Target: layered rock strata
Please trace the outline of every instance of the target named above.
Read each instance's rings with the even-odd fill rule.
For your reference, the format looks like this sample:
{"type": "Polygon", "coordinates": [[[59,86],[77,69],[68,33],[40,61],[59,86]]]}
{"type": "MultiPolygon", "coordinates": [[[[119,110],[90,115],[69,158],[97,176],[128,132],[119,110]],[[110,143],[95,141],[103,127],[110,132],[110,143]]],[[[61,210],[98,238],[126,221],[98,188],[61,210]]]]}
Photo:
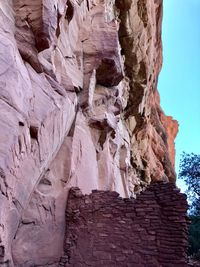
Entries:
{"type": "Polygon", "coordinates": [[[174,138],[177,132],[177,122],[165,116],[160,106],[157,85],[158,76],[162,62],[161,28],[162,12],[162,1],[144,0],[27,0],[0,0],[0,177],[0,266],[28,267],[33,266],[55,266],[62,253],[65,224],[65,208],[68,191],[71,186],[79,186],[85,194],[93,189],[118,191],[123,197],[130,197],[141,191],[153,180],[175,181],[174,164],[174,138]]]}
{"type": "Polygon", "coordinates": [[[72,267],[87,266],[93,266],[98,267],[103,266],[110,267],[159,267],[163,266],[168,267],[188,267],[186,254],[187,244],[187,219],[185,215],[187,211],[187,206],[186,196],[180,193],[173,184],[160,182],[152,185],[135,199],[125,198],[121,198],[118,193],[114,192],[94,190],[90,195],[83,195],[79,189],[73,188],[70,192],[66,212],[66,218],[67,226],[65,242],[65,254],[62,258],[59,266],[68,266],[72,267]]]}

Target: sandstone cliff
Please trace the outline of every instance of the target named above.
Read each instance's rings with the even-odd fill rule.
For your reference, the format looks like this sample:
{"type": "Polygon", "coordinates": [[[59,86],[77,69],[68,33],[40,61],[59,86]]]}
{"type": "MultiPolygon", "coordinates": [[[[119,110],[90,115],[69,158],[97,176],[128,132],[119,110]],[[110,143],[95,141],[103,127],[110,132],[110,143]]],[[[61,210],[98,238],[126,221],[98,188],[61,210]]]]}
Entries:
{"type": "Polygon", "coordinates": [[[160,106],[157,88],[158,75],[162,64],[161,24],[162,20],[162,0],[8,0],[0,0],[0,174],[0,266],[28,267],[33,266],[55,266],[62,254],[65,225],[65,208],[69,187],[78,186],[85,193],[89,193],[92,189],[115,190],[125,197],[134,196],[154,180],[175,181],[174,162],[174,139],[178,130],[177,122],[164,114],[160,106]]]}

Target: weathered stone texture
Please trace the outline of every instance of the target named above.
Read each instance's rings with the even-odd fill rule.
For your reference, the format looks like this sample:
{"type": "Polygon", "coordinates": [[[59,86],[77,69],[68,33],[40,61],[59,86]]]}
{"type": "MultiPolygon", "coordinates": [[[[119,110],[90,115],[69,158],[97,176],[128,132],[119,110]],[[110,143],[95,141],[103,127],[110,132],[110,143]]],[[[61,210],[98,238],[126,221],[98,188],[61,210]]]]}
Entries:
{"type": "Polygon", "coordinates": [[[177,123],[164,115],[160,107],[157,89],[157,81],[162,62],[161,31],[162,9],[162,1],[147,0],[5,0],[0,0],[0,171],[0,265],[9,267],[54,266],[59,260],[62,253],[63,235],[65,227],[65,208],[69,187],[78,186],[84,193],[88,193],[93,189],[118,191],[122,197],[130,197],[141,191],[153,180],[164,180],[175,181],[174,164],[174,139],[177,132],[177,123]]]}
{"type": "Polygon", "coordinates": [[[187,243],[187,220],[186,216],[187,206],[186,196],[180,193],[178,189],[172,183],[154,183],[145,191],[138,196],[137,199],[121,198],[118,193],[114,192],[94,190],[90,195],[83,195],[77,187],[70,190],[66,211],[66,219],[67,227],[65,241],[64,245],[65,249],[65,254],[61,259],[59,266],[69,266],[74,267],[87,266],[98,267],[102,266],[133,267],[184,267],[188,266],[186,253],[187,243]]]}
{"type": "MultiPolygon", "coordinates": [[[[130,87],[128,103],[125,112],[125,116],[128,130],[131,138],[130,142],[131,146],[131,159],[132,163],[136,168],[136,174],[146,183],[152,180],[165,180],[175,181],[175,175],[173,165],[173,156],[169,155],[168,148],[169,143],[174,148],[174,141],[177,131],[172,132],[167,130],[167,125],[164,114],[160,107],[159,98],[157,87],[158,75],[162,65],[162,49],[161,34],[162,8],[162,0],[155,1],[137,0],[139,1],[119,0],[115,2],[119,12],[119,17],[121,21],[119,31],[119,36],[123,54],[125,57],[125,66],[126,74],[130,80],[130,87]]],[[[177,122],[173,121],[173,127],[177,130],[177,122]]]]}

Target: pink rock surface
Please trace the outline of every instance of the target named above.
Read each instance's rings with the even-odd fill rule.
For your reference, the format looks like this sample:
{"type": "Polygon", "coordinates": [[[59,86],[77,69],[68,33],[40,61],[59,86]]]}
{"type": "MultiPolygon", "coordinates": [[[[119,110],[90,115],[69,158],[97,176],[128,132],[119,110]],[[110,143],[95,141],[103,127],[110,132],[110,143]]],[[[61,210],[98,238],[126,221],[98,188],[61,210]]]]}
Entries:
{"type": "Polygon", "coordinates": [[[177,123],[170,117],[166,117],[160,107],[157,89],[157,79],[162,63],[161,23],[162,17],[162,1],[124,0],[51,0],[24,0],[0,1],[0,177],[0,265],[21,267],[40,266],[57,266],[62,253],[65,223],[64,214],[68,191],[71,186],[79,186],[84,193],[89,193],[92,189],[115,190],[125,197],[133,196],[153,180],[166,180],[175,181],[174,162],[174,141],[177,131],[177,123]]]}

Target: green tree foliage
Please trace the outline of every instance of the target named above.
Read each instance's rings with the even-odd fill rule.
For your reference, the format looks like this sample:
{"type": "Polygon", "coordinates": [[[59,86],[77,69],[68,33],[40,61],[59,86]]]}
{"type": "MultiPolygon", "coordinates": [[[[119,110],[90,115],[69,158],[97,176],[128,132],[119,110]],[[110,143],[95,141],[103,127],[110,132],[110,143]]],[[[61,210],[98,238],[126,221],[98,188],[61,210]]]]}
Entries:
{"type": "Polygon", "coordinates": [[[183,152],[181,161],[180,166],[179,178],[185,181],[186,184],[188,189],[187,188],[187,193],[190,204],[190,209],[189,211],[191,223],[189,227],[189,245],[188,254],[192,256],[195,260],[200,260],[200,155],[194,154],[195,153],[187,154],[189,153],[184,153],[183,152]]]}
{"type": "Polygon", "coordinates": [[[200,216],[200,155],[199,155],[192,153],[190,154],[186,153],[182,153],[182,158],[180,163],[180,167],[179,178],[185,181],[186,184],[188,188],[187,193],[190,203],[191,203],[190,208],[190,213],[194,215],[200,216]]]}
{"type": "Polygon", "coordinates": [[[196,216],[192,215],[190,217],[191,223],[189,227],[189,246],[188,253],[189,255],[193,255],[197,260],[200,260],[200,216],[196,216]]]}

